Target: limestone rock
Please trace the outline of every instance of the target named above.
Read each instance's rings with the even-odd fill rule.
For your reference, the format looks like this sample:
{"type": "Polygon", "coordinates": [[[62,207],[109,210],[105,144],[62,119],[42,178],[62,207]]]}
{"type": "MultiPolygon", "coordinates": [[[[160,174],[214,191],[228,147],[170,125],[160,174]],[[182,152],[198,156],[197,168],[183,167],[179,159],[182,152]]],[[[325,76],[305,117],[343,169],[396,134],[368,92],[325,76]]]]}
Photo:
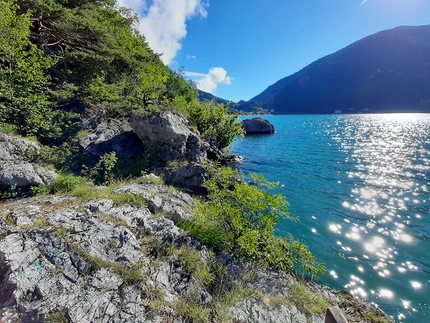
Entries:
{"type": "Polygon", "coordinates": [[[161,162],[166,163],[173,160],[187,160],[191,161],[202,162],[206,160],[207,156],[206,152],[209,148],[209,144],[199,138],[199,134],[191,131],[188,125],[188,121],[183,117],[166,111],[158,114],[153,114],[148,116],[144,116],[137,114],[133,115],[130,121],[133,130],[142,141],[144,145],[156,145],[156,153],[157,157],[161,162]]]}
{"type": "Polygon", "coordinates": [[[28,139],[16,136],[13,136],[2,133],[0,133],[0,161],[9,160],[22,160],[24,155],[30,153],[36,153],[40,150],[40,146],[34,142],[28,139]]]}
{"type": "Polygon", "coordinates": [[[20,194],[28,192],[31,186],[35,186],[39,185],[52,183],[58,176],[55,172],[44,167],[29,162],[28,160],[31,155],[37,154],[40,150],[40,146],[34,142],[25,138],[0,133],[0,193],[20,194]]]}
{"type": "MultiPolygon", "coordinates": [[[[293,304],[293,299],[286,300],[290,288],[295,282],[290,275],[249,267],[228,254],[221,254],[216,258],[211,256],[206,247],[183,232],[171,219],[177,221],[193,215],[194,201],[189,195],[166,186],[148,182],[153,175],[145,178],[139,183],[116,188],[112,194],[138,194],[149,203],[126,203],[118,205],[110,198],[82,202],[72,197],[54,197],[17,200],[2,204],[0,215],[0,322],[24,323],[29,322],[53,322],[55,313],[71,323],[92,322],[145,322],[152,323],[167,322],[184,323],[194,320],[178,308],[179,303],[191,300],[193,306],[199,305],[203,309],[211,309],[212,320],[217,321],[214,301],[216,297],[210,293],[186,264],[185,250],[192,250],[203,264],[222,266],[222,281],[217,283],[227,286],[245,286],[255,291],[258,296],[234,303],[227,310],[234,322],[291,323],[323,323],[324,314],[306,314],[293,304]],[[247,277],[246,281],[242,280],[245,273],[247,277]]],[[[374,306],[369,304],[357,310],[357,300],[346,292],[340,294],[318,284],[309,282],[309,287],[322,292],[346,314],[354,318],[354,322],[364,321],[356,317],[368,311],[376,312],[374,306]]]]}
{"type": "MultiPolygon", "coordinates": [[[[284,305],[274,306],[267,306],[260,300],[250,299],[252,300],[247,300],[234,305],[230,310],[230,314],[235,318],[235,322],[240,323],[258,323],[262,322],[273,323],[308,323],[306,316],[303,313],[299,312],[295,306],[288,306],[284,305]]],[[[324,319],[311,322],[318,323],[323,323],[324,319]]]]}
{"type": "Polygon", "coordinates": [[[145,184],[134,184],[118,188],[113,192],[118,193],[123,193],[128,192],[135,195],[138,194],[148,200],[149,209],[154,213],[162,213],[165,217],[174,221],[175,222],[187,220],[191,217],[195,203],[189,194],[174,190],[171,192],[168,186],[147,183],[145,184]]]}
{"type": "Polygon", "coordinates": [[[256,118],[250,119],[246,119],[242,121],[242,126],[245,131],[245,134],[249,135],[250,134],[273,134],[275,131],[274,126],[267,120],[258,117],[256,118]]]}
{"type": "Polygon", "coordinates": [[[0,191],[5,192],[11,191],[21,193],[29,191],[30,187],[39,185],[52,183],[58,176],[56,172],[29,162],[23,161],[2,161],[0,165],[0,191]]]}
{"type": "Polygon", "coordinates": [[[107,153],[114,151],[118,157],[130,157],[142,155],[144,151],[144,147],[141,141],[133,131],[131,126],[127,120],[121,120],[111,119],[102,122],[96,126],[92,133],[79,139],[79,144],[83,152],[88,155],[94,157],[99,157],[107,153]]]}

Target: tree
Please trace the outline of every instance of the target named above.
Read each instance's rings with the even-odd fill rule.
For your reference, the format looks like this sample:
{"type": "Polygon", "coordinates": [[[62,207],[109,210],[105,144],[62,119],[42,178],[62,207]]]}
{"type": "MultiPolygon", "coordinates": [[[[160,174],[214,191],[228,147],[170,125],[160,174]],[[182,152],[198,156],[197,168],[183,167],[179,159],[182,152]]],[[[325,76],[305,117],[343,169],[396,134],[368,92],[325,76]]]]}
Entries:
{"type": "Polygon", "coordinates": [[[46,70],[56,62],[52,59],[45,57],[43,51],[39,50],[29,39],[31,23],[30,14],[17,15],[18,6],[15,1],[0,0],[0,56],[0,122],[15,124],[19,132],[24,135],[35,135],[43,138],[56,136],[58,129],[55,128],[53,120],[56,114],[51,108],[51,104],[48,100],[49,86],[49,77],[45,75],[46,70]]]}

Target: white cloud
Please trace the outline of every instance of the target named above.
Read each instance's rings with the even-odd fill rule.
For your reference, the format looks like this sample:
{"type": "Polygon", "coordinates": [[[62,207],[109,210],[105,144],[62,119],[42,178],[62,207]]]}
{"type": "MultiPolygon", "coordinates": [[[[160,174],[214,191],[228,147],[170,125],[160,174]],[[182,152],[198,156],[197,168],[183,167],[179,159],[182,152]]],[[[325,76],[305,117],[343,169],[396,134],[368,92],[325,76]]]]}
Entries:
{"type": "Polygon", "coordinates": [[[150,2],[145,0],[119,0],[120,5],[133,8],[138,13],[140,22],[139,28],[140,32],[144,35],[150,46],[156,53],[162,54],[161,59],[166,65],[170,64],[182,46],[181,42],[185,37],[187,33],[186,25],[186,21],[196,16],[206,17],[207,13],[206,9],[209,5],[208,0],[185,0],[154,0],[150,2]]]}
{"type": "Polygon", "coordinates": [[[193,72],[186,72],[185,75],[192,79],[196,82],[197,88],[203,91],[214,94],[217,89],[219,84],[223,84],[230,85],[234,79],[228,76],[227,77],[227,72],[224,68],[220,67],[214,67],[209,69],[209,73],[206,74],[193,72]]]}
{"type": "Polygon", "coordinates": [[[146,0],[118,0],[118,5],[122,7],[127,7],[132,8],[137,12],[141,12],[145,10],[147,10],[146,0]]]}
{"type": "Polygon", "coordinates": [[[189,59],[194,59],[197,57],[195,55],[191,55],[187,54],[186,58],[189,59]]]}

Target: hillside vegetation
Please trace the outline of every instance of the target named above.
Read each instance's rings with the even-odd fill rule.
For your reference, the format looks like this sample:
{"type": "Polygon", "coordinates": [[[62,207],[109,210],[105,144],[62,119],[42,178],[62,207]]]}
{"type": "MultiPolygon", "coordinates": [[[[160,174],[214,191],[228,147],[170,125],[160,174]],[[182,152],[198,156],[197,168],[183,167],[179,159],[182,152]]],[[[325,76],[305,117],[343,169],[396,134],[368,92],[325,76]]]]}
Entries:
{"type": "Polygon", "coordinates": [[[237,116],[229,115],[225,105],[206,104],[209,113],[216,115],[215,121],[231,125],[230,129],[223,129],[217,133],[207,119],[202,122],[200,115],[193,114],[194,109],[202,109],[198,102],[195,88],[184,80],[181,73],[172,71],[161,62],[159,55],[153,53],[144,38],[136,28],[138,21],[134,12],[118,6],[115,0],[27,0],[7,1],[1,0],[0,5],[0,25],[2,32],[0,38],[0,120],[5,128],[16,128],[17,133],[27,136],[33,136],[45,143],[67,141],[80,131],[79,118],[86,113],[103,113],[111,117],[128,116],[134,112],[149,113],[161,110],[179,110],[190,118],[190,123],[210,139],[216,139],[226,147],[240,131],[240,124],[232,122],[237,116]]]}

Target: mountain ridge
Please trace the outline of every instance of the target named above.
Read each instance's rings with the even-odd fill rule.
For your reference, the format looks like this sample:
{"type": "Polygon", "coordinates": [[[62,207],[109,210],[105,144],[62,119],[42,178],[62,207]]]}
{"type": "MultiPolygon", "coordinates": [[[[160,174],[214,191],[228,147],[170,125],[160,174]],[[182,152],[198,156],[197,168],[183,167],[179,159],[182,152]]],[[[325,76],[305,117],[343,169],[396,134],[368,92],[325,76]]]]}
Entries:
{"type": "Polygon", "coordinates": [[[248,101],[253,102],[265,109],[278,114],[333,113],[335,112],[350,113],[411,112],[430,112],[430,25],[423,26],[401,26],[391,29],[381,31],[361,39],[333,53],[318,59],[297,72],[279,80],[248,101]]]}

